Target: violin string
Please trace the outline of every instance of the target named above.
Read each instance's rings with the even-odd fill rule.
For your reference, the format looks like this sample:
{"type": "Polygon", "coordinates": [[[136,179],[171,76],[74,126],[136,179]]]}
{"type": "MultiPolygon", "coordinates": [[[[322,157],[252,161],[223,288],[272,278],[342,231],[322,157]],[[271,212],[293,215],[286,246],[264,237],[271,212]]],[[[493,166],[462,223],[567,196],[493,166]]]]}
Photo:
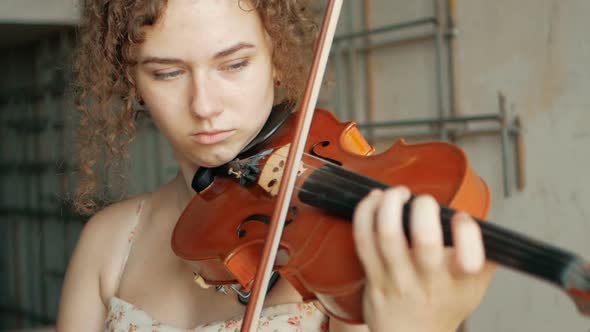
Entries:
{"type": "MultiPolygon", "coordinates": [[[[536,272],[549,279],[558,285],[563,286],[563,281],[559,278],[559,274],[572,262],[571,258],[545,249],[541,247],[527,244],[516,239],[512,239],[492,230],[488,229],[486,225],[482,224],[482,232],[485,232],[486,246],[488,253],[498,258],[498,263],[508,263],[516,261],[516,264],[509,264],[515,267],[524,265],[533,266],[531,272],[536,272]]],[[[576,284],[582,285],[587,283],[585,274],[579,270],[574,270],[567,276],[576,284]]],[[[450,216],[447,220],[441,219],[443,231],[447,238],[452,238],[450,216]]],[[[330,201],[344,207],[345,206],[335,199],[330,201]]],[[[299,190],[306,191],[305,187],[299,190]]]]}
{"type": "MultiPolygon", "coordinates": [[[[533,255],[537,252],[539,257],[552,258],[547,256],[547,251],[542,251],[542,248],[534,247],[526,248],[521,241],[513,240],[505,237],[500,234],[496,236],[495,232],[489,231],[485,233],[490,241],[489,246],[491,248],[502,248],[505,250],[517,246],[521,247],[523,252],[528,252],[533,255]],[[500,245],[497,247],[496,244],[500,245]]],[[[358,186],[362,186],[369,190],[373,188],[361,183],[353,182],[355,181],[335,173],[335,176],[343,180],[358,186]]],[[[553,257],[553,260],[563,263],[564,261],[563,255],[557,255],[557,257],[553,257]]],[[[345,206],[335,199],[331,199],[329,202],[343,207],[345,206]]],[[[310,165],[307,166],[319,172],[329,172],[326,170],[318,169],[310,165]]],[[[325,186],[330,187],[329,184],[321,183],[325,186]]],[[[542,259],[541,264],[545,263],[546,261],[542,259]]],[[[511,255],[505,258],[513,257],[515,255],[511,255]]],[[[359,200],[363,197],[355,197],[359,200]]],[[[314,155],[309,157],[317,158],[314,155]]],[[[304,191],[304,188],[297,188],[304,191]]],[[[333,165],[337,168],[341,166],[333,165]]],[[[512,254],[516,254],[519,252],[517,251],[512,254]]],[[[447,223],[443,223],[445,227],[447,223]]],[[[332,187],[336,189],[335,186],[331,186],[332,187]]]]}
{"type": "Polygon", "coordinates": [[[510,234],[494,229],[495,225],[480,222],[480,227],[485,240],[486,249],[488,253],[501,259],[500,263],[512,263],[512,267],[516,261],[518,267],[534,267],[534,271],[544,271],[544,275],[548,276],[553,275],[562,283],[559,275],[573,260],[574,256],[569,253],[563,252],[547,247],[535,241],[510,234]]]}
{"type": "MultiPolygon", "coordinates": [[[[507,245],[504,249],[514,247],[514,245],[518,245],[522,247],[522,243],[518,241],[510,241],[510,238],[499,237],[493,236],[495,234],[492,232],[488,232],[490,241],[492,245],[499,241],[504,242],[499,244],[507,245]]],[[[355,185],[358,187],[362,187],[368,191],[373,188],[369,186],[362,183],[356,182],[352,179],[343,176],[339,174],[332,174],[330,175],[338,177],[341,180],[346,181],[355,185]]],[[[318,172],[329,172],[329,170],[319,169],[310,165],[304,164],[308,167],[318,172]]],[[[330,203],[343,206],[339,201],[335,199],[330,199],[330,203]]],[[[544,254],[538,250],[543,248],[533,247],[531,249],[538,252],[540,254],[544,254]]],[[[338,189],[335,185],[323,184],[334,189],[338,189]]],[[[561,257],[554,257],[558,259],[556,260],[562,261],[563,255],[558,255],[561,257]]],[[[355,198],[359,200],[363,197],[359,195],[355,198]]],[[[309,157],[318,158],[314,156],[308,155],[309,157]]],[[[334,167],[342,167],[338,165],[334,165],[334,167]]],[[[301,190],[306,190],[303,188],[297,188],[301,190]]],[[[525,251],[529,252],[532,250],[527,250],[525,251]]]]}
{"type": "MultiPolygon", "coordinates": [[[[339,174],[335,174],[324,169],[316,167],[302,161],[302,166],[310,169],[316,172],[325,173],[335,176],[341,180],[358,187],[364,189],[368,192],[375,188],[369,185],[355,181],[352,179],[339,174]]],[[[355,173],[342,166],[332,163],[327,163],[330,165],[337,168],[341,169],[345,173],[355,173]]],[[[303,155],[307,157],[315,159],[326,164],[326,160],[321,158],[304,152],[303,155]]],[[[287,156],[277,152],[274,154],[286,160],[287,156]]],[[[266,163],[266,165],[270,164],[270,166],[275,167],[280,166],[280,161],[279,164],[266,163]]],[[[338,189],[338,187],[333,185],[331,189],[338,189]]],[[[243,160],[254,158],[256,157],[254,156],[243,160]]],[[[360,195],[359,199],[363,197],[365,195],[360,195]]]]}
{"type": "MultiPolygon", "coordinates": [[[[512,260],[516,259],[520,262],[526,263],[531,262],[535,265],[535,270],[544,270],[546,275],[556,270],[555,263],[562,267],[572,259],[558,253],[552,253],[539,246],[532,246],[517,240],[513,240],[490,230],[486,232],[486,247],[493,252],[501,259],[508,260],[512,260]]],[[[368,192],[374,188],[374,187],[344,176],[324,169],[313,166],[307,163],[302,163],[303,166],[316,172],[323,172],[330,173],[330,175],[348,183],[361,188],[368,192]]],[[[587,274],[578,269],[574,274],[569,276],[584,280],[588,278],[587,274]]],[[[450,223],[447,221],[442,221],[443,231],[451,235],[450,223]]],[[[340,206],[344,208],[349,207],[340,201],[335,199],[330,199],[330,203],[340,206]]],[[[313,192],[299,186],[295,186],[297,190],[313,194],[313,192]]],[[[345,172],[351,172],[342,166],[330,163],[331,166],[342,169],[345,172]]],[[[324,162],[325,160],[309,154],[303,153],[308,157],[324,162]]],[[[320,183],[335,190],[340,188],[335,185],[320,183]]],[[[354,198],[360,201],[364,195],[359,195],[353,194],[354,198]]],[[[272,167],[281,166],[277,164],[266,163],[272,167]]],[[[481,223],[483,233],[485,230],[485,223],[481,223]]],[[[277,152],[276,155],[284,158],[286,157],[277,152]]],[[[310,181],[321,182],[313,179],[308,181],[310,181]]]]}
{"type": "MultiPolygon", "coordinates": [[[[523,247],[523,243],[519,241],[511,241],[511,239],[500,236],[495,236],[494,232],[486,232],[488,236],[487,237],[490,241],[487,246],[493,249],[494,248],[503,248],[502,252],[510,248],[515,248],[515,246],[523,247]],[[500,245],[500,247],[496,247],[495,243],[500,245]]],[[[514,251],[514,254],[526,252],[530,253],[532,255],[536,253],[544,259],[539,262],[543,263],[549,263],[545,260],[552,257],[547,257],[547,250],[543,251],[543,248],[539,248],[538,246],[533,246],[535,247],[524,248],[514,251]]],[[[351,179],[338,174],[332,174],[330,175],[335,176],[342,180],[364,188],[368,191],[373,188],[373,187],[357,182],[351,179]]],[[[306,164],[304,165],[318,172],[327,172],[329,171],[306,164]]],[[[563,263],[566,258],[561,255],[557,255],[557,257],[553,257],[553,261],[557,260],[559,262],[563,263]]],[[[340,203],[340,201],[334,199],[329,202],[344,207],[346,206],[340,203]]],[[[362,197],[362,194],[356,197],[359,201],[362,197]]],[[[321,160],[315,156],[309,155],[307,156],[321,160]]],[[[332,165],[336,167],[344,168],[338,165],[332,165]]],[[[303,188],[297,188],[300,190],[307,191],[303,188]]],[[[444,227],[451,227],[445,223],[444,227]]],[[[336,186],[330,186],[337,189],[336,186]]],[[[511,255],[507,257],[515,257],[511,255]]]]}
{"type": "Polygon", "coordinates": [[[509,266],[518,267],[522,270],[526,267],[543,275],[548,277],[562,270],[571,260],[566,257],[547,251],[537,247],[529,247],[521,242],[503,237],[499,234],[491,232],[485,232],[485,229],[482,230],[484,234],[486,250],[488,251],[488,256],[496,257],[498,262],[508,264],[509,266]]]}
{"type": "MultiPolygon", "coordinates": [[[[545,274],[556,270],[556,265],[563,268],[571,259],[558,254],[551,256],[549,251],[537,246],[526,247],[526,245],[516,240],[512,240],[494,232],[489,231],[486,232],[486,243],[488,250],[494,253],[499,259],[508,260],[513,260],[518,257],[520,262],[527,264],[532,261],[536,265],[538,270],[542,268],[545,274]]],[[[446,220],[441,220],[443,224],[443,229],[450,239],[450,223],[446,220]]],[[[345,206],[336,200],[329,201],[343,207],[345,206]]],[[[483,225],[483,232],[487,226],[483,225]]],[[[303,187],[301,190],[306,191],[303,187]]],[[[450,221],[450,216],[446,216],[448,217],[450,221]]]]}

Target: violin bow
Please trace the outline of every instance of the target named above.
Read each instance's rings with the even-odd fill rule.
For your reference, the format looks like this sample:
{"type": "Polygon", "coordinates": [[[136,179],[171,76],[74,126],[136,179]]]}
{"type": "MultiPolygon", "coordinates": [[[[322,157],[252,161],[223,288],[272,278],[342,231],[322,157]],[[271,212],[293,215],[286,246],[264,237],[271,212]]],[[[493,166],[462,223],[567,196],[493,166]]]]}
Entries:
{"type": "Polygon", "coordinates": [[[306,139],[308,135],[330,51],[342,5],[343,0],[328,0],[328,3],[321,29],[317,40],[312,65],[309,72],[306,85],[300,107],[297,124],[294,130],[294,140],[290,147],[283,174],[276,202],[262,254],[256,273],[249,303],[248,303],[241,328],[241,332],[256,331],[266,292],[262,291],[267,289],[272,269],[275,259],[295,184],[298,168],[294,166],[302,157],[306,139]]]}

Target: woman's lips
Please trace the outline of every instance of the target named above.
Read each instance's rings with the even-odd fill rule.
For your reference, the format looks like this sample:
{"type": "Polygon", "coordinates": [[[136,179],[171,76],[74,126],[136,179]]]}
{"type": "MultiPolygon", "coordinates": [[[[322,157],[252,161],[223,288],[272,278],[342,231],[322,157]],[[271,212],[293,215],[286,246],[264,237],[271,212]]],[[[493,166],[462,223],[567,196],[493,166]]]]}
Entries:
{"type": "Polygon", "coordinates": [[[224,131],[218,131],[202,132],[192,135],[193,139],[199,144],[208,145],[215,144],[223,141],[230,137],[236,130],[226,130],[224,131]]]}

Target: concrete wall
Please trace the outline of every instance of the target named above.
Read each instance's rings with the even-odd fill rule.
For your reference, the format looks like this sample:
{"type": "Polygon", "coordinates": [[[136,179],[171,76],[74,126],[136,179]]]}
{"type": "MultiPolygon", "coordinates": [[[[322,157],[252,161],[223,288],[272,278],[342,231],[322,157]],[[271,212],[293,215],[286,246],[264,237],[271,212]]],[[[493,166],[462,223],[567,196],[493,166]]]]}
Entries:
{"type": "MultiPolygon", "coordinates": [[[[499,1],[471,0],[458,2],[458,16],[461,32],[458,42],[460,104],[464,112],[475,113],[496,108],[495,94],[501,89],[514,105],[514,111],[522,117],[525,128],[526,165],[527,183],[525,191],[507,199],[502,198],[498,172],[493,166],[498,157],[485,148],[494,142],[468,142],[471,157],[492,186],[496,198],[491,217],[499,223],[576,252],[590,259],[590,178],[587,173],[590,168],[590,94],[590,39],[585,35],[589,27],[590,2],[583,0],[555,0],[499,1]]],[[[590,326],[590,319],[581,318],[570,301],[563,293],[541,283],[510,272],[500,271],[483,305],[469,322],[473,331],[586,331],[590,326]]]]}
{"type": "Polygon", "coordinates": [[[78,4],[79,0],[2,0],[0,3],[0,23],[45,24],[71,24],[77,22],[79,15],[79,9],[78,4]]]}
{"type": "MultiPolygon", "coordinates": [[[[505,94],[513,112],[522,118],[524,127],[526,187],[523,192],[517,192],[504,198],[499,137],[462,138],[457,141],[467,152],[473,167],[490,185],[493,197],[490,220],[590,258],[590,176],[590,129],[590,40],[587,36],[590,2],[585,0],[533,0],[515,1],[457,0],[457,16],[460,32],[456,40],[458,109],[459,115],[493,113],[498,112],[498,91],[505,94]]],[[[566,294],[543,282],[500,268],[482,305],[467,322],[467,331],[588,331],[590,320],[580,316],[566,294]]],[[[378,120],[404,119],[436,115],[436,92],[433,85],[434,75],[433,42],[425,42],[374,51],[376,89],[374,93],[378,120]]],[[[373,18],[376,26],[432,14],[432,1],[374,0],[373,18]]]]}

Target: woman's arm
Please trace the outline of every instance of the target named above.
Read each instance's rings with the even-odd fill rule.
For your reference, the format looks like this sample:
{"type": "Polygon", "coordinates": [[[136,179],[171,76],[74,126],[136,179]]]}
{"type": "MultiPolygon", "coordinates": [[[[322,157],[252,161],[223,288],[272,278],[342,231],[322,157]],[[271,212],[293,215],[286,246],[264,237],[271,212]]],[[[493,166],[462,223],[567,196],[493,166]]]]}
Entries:
{"type": "Polygon", "coordinates": [[[108,299],[115,294],[118,284],[118,278],[127,242],[128,231],[137,203],[133,200],[124,202],[113,205],[101,211],[91,218],[84,227],[68,266],[62,289],[57,322],[57,331],[61,332],[76,331],[100,331],[104,330],[108,299]]]}
{"type": "Polygon", "coordinates": [[[100,231],[99,219],[93,217],[83,229],[78,243],[69,264],[62,289],[57,322],[57,331],[63,332],[70,331],[100,331],[104,329],[104,322],[106,315],[106,308],[101,296],[100,285],[100,267],[98,263],[102,261],[100,249],[96,242],[96,236],[100,231]]]}

